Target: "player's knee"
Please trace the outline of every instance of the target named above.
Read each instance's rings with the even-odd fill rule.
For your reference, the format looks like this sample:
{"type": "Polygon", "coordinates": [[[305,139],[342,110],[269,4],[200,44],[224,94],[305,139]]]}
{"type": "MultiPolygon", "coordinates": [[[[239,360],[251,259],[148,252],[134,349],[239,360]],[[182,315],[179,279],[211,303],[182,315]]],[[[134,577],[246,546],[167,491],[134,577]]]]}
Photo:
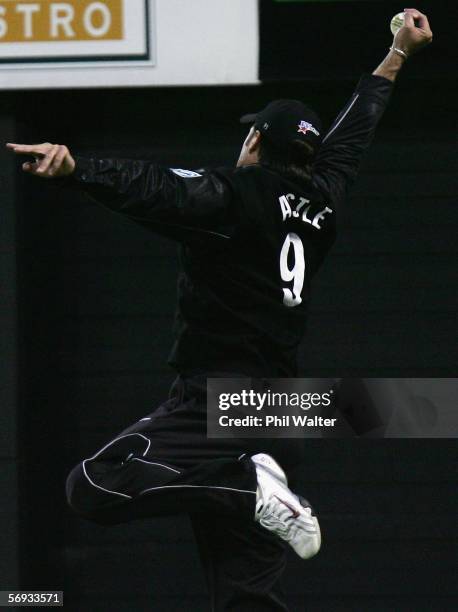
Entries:
{"type": "Polygon", "coordinates": [[[91,521],[100,522],[99,513],[101,505],[99,497],[93,489],[84,472],[83,463],[78,463],[73,469],[68,476],[66,483],[66,496],[68,504],[73,511],[79,516],[91,521]]]}

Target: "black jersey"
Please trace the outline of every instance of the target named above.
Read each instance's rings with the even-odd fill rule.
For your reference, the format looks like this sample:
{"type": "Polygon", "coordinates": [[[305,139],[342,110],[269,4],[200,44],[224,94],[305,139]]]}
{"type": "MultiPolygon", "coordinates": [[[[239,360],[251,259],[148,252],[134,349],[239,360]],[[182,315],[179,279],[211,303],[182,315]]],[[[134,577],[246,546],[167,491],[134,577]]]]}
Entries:
{"type": "Polygon", "coordinates": [[[296,353],[305,331],[311,280],[334,242],[336,233],[336,217],[349,187],[356,177],[362,155],[369,145],[392,88],[392,83],[381,77],[363,75],[354,94],[326,135],[316,158],[311,182],[296,182],[262,165],[206,170],[196,172],[162,167],[150,161],[78,158],[73,179],[97,201],[158,233],[176,239],[181,245],[175,344],[170,359],[171,364],[182,374],[218,371],[233,371],[255,376],[288,377],[297,374],[296,353]]]}

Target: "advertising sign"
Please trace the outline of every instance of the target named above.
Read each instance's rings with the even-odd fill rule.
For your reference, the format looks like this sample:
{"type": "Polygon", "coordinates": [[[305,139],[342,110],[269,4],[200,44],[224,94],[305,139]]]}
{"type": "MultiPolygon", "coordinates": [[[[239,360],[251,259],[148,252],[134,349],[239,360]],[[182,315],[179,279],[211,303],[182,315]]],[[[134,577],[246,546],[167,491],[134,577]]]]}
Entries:
{"type": "Polygon", "coordinates": [[[146,0],[68,0],[62,3],[51,0],[1,0],[0,5],[0,68],[8,67],[17,68],[21,66],[29,68],[48,66],[52,64],[89,64],[105,62],[153,63],[153,47],[151,39],[151,3],[146,0]]]}
{"type": "Polygon", "coordinates": [[[244,84],[258,83],[259,49],[258,0],[0,0],[0,90],[79,88],[244,84]]]}

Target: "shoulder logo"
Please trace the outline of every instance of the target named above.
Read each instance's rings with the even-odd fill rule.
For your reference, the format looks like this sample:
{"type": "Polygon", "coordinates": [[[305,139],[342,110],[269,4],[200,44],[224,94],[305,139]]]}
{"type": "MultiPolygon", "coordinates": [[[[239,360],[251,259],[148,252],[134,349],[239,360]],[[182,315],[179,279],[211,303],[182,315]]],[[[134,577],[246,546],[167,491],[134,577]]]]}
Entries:
{"type": "Polygon", "coordinates": [[[305,135],[310,131],[311,132],[317,136],[321,136],[318,130],[310,123],[303,120],[302,120],[298,126],[298,133],[301,133],[305,135]]]}
{"type": "Polygon", "coordinates": [[[196,172],[189,170],[173,168],[169,169],[175,174],[183,178],[195,178],[200,177],[203,175],[196,172]]]}

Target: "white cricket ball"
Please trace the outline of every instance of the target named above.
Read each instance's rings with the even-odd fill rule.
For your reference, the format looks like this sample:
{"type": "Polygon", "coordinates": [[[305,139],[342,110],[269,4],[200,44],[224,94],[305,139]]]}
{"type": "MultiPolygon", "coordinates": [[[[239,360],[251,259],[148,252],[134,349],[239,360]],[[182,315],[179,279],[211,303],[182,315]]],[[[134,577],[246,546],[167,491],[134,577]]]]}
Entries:
{"type": "Polygon", "coordinates": [[[397,14],[392,18],[390,26],[391,31],[394,37],[396,35],[399,30],[400,29],[404,26],[405,22],[405,14],[406,13],[402,12],[397,14]]]}

